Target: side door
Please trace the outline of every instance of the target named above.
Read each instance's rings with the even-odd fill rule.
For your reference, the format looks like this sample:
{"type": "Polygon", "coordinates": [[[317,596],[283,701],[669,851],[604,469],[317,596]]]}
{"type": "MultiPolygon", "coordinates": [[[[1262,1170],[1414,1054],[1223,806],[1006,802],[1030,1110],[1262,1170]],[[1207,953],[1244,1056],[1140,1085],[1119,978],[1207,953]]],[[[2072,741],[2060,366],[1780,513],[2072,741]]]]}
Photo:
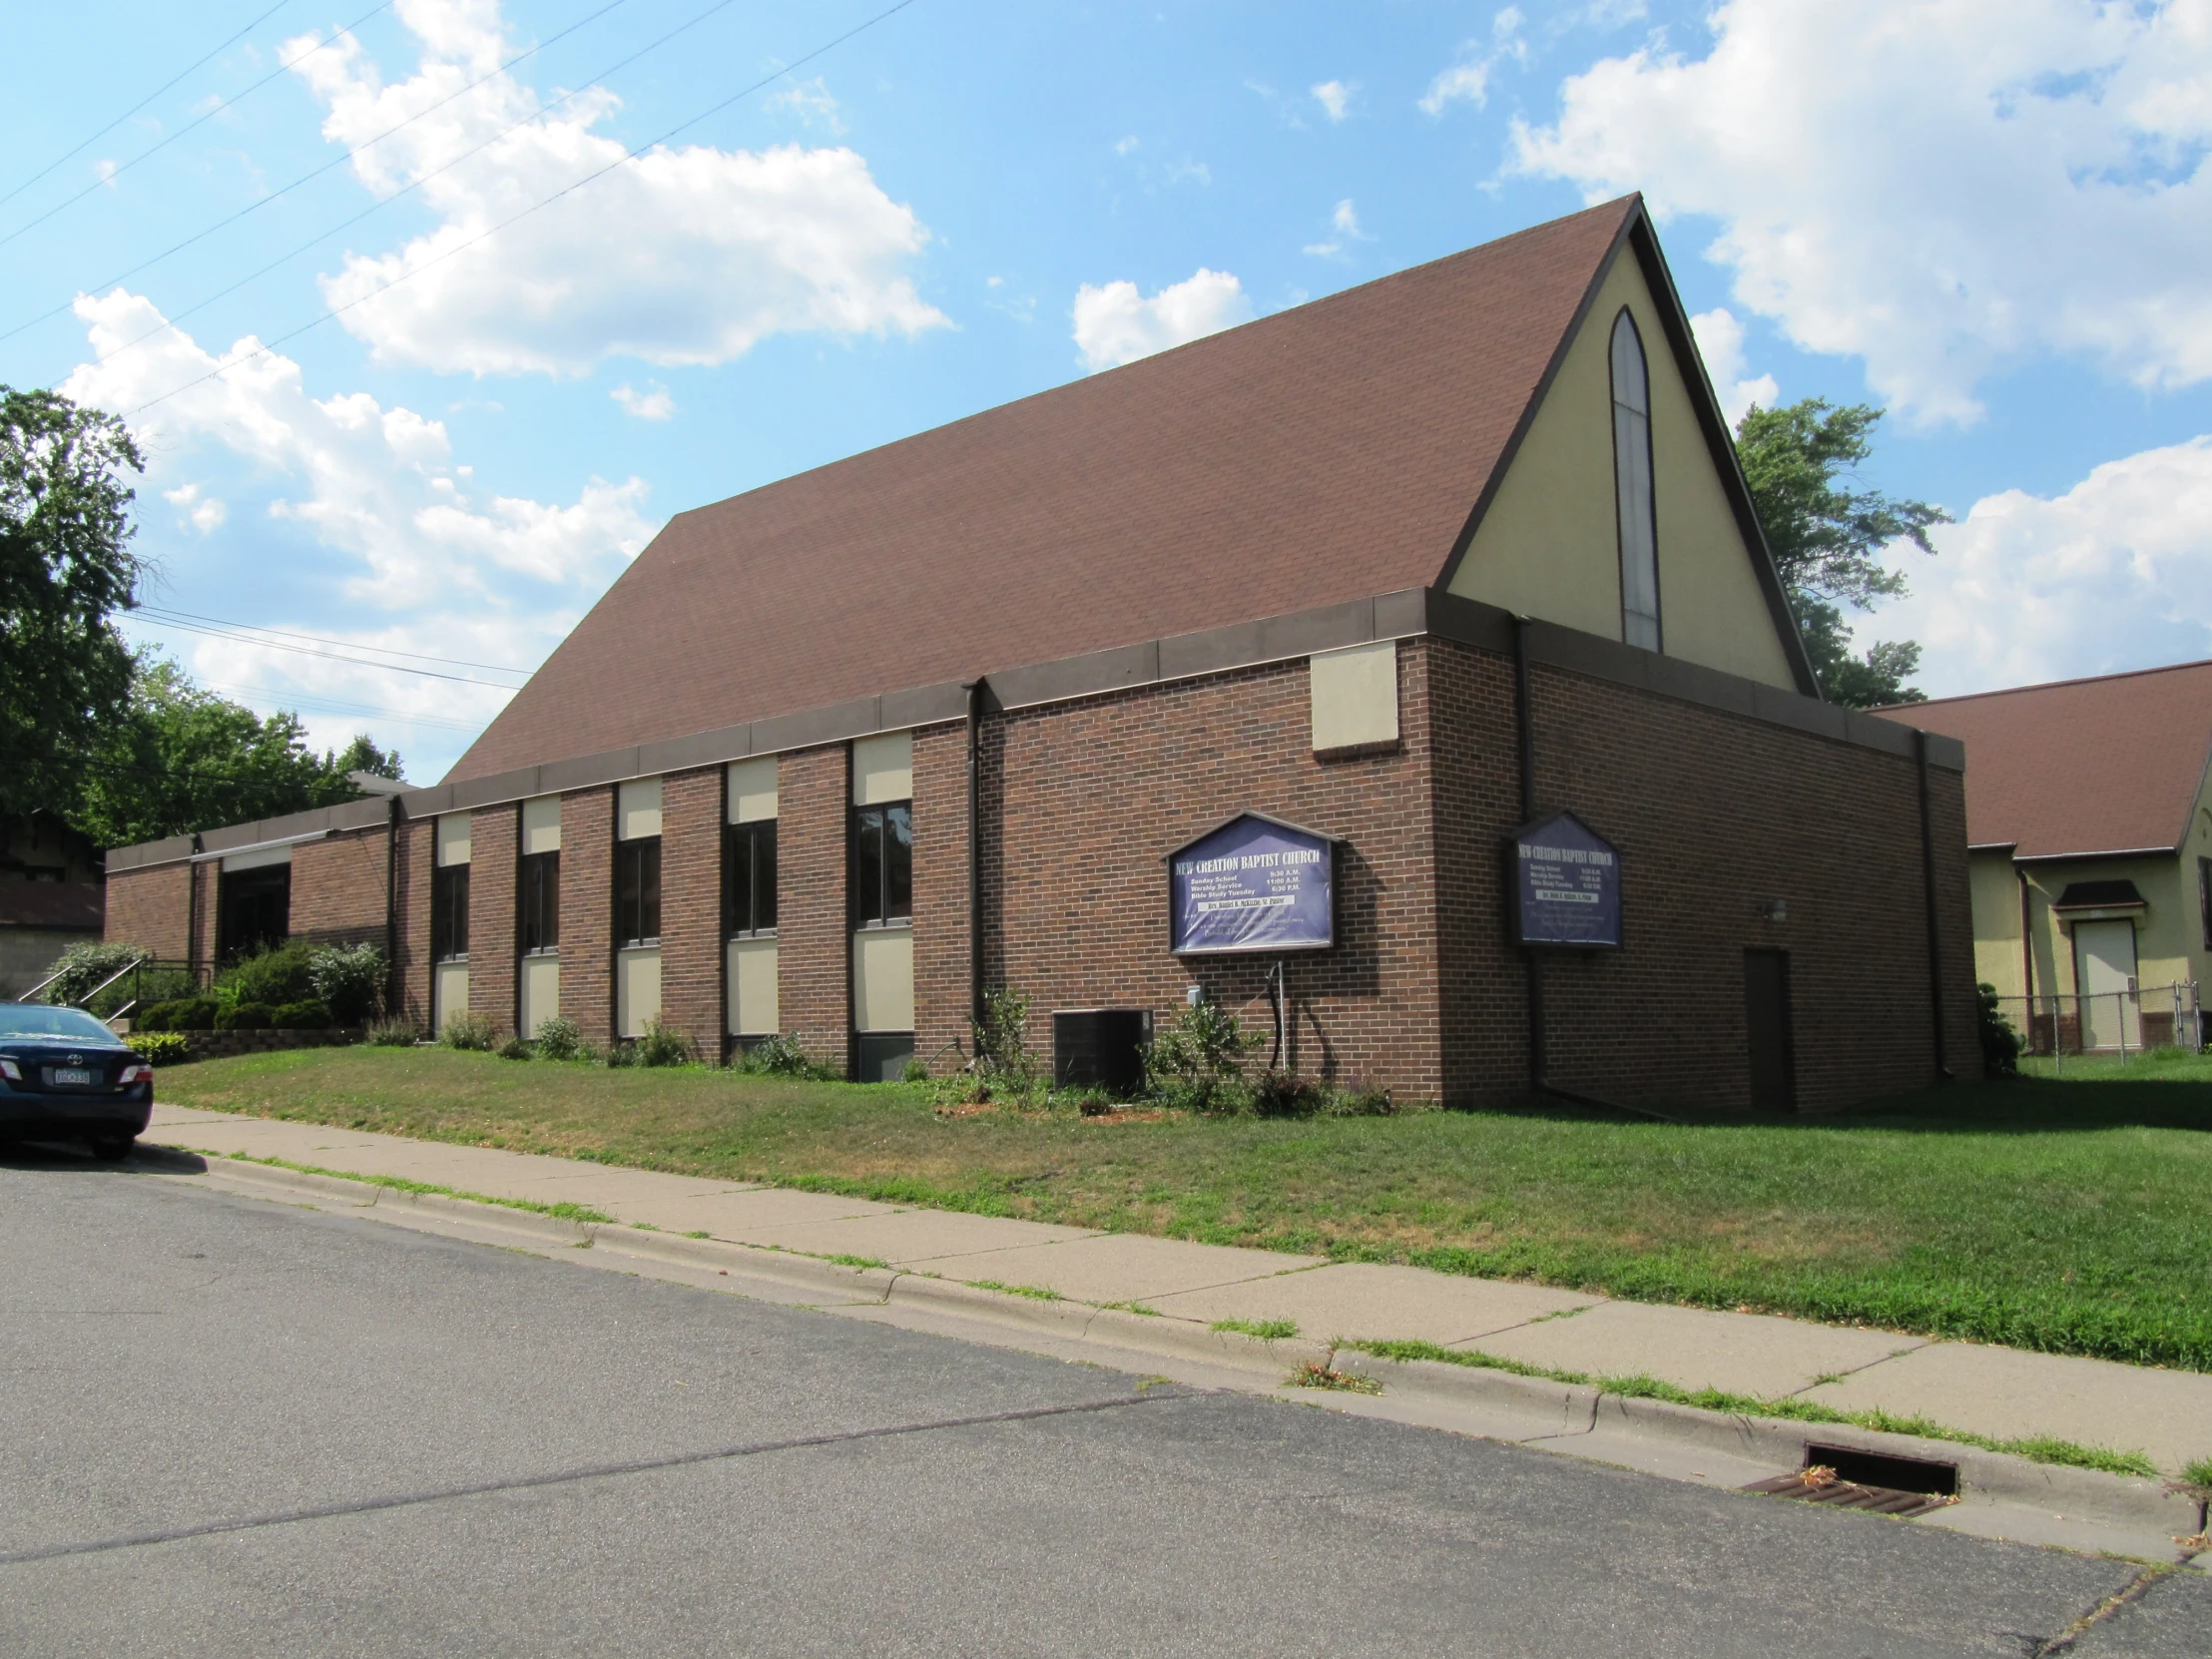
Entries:
{"type": "Polygon", "coordinates": [[[2140,1047],[2140,1037],[2133,1022],[2137,1012],[2134,999],[2126,994],[2135,989],[2137,965],[2134,921],[2124,918],[2077,922],[2074,927],[2076,985],[2081,994],[2081,1026],[2085,1048],[2120,1048],[2124,1036],[2128,1048],[2140,1047]]]}

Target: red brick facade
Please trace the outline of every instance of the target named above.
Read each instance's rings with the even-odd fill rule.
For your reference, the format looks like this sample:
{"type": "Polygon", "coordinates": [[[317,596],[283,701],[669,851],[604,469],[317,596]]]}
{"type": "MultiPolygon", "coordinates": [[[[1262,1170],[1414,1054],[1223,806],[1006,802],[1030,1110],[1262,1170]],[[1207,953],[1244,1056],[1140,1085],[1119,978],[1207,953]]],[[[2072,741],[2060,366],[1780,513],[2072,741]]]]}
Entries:
{"type": "Polygon", "coordinates": [[[845,841],[849,792],[849,751],[839,745],[784,755],[779,761],[778,891],[780,1012],[785,1030],[796,1033],[810,1057],[844,1072],[849,1065],[850,973],[845,841]]]}
{"type": "Polygon", "coordinates": [[[503,1040],[515,1032],[517,1013],[516,905],[518,896],[519,804],[504,804],[476,811],[470,815],[469,967],[469,1007],[489,1018],[496,1038],[503,1040]]]}
{"type": "Polygon", "coordinates": [[[388,840],[384,830],[352,831],[298,844],[292,851],[290,921],[291,934],[318,943],[349,945],[367,941],[384,942],[387,923],[388,840]]]}
{"type": "Polygon", "coordinates": [[[191,952],[188,932],[193,865],[185,861],[110,874],[106,883],[105,937],[140,947],[164,959],[184,961],[191,952]]]}
{"type": "Polygon", "coordinates": [[[913,734],[913,820],[916,848],[912,898],[915,1012],[915,1055],[937,1075],[959,1066],[968,1054],[971,1002],[969,924],[967,735],[964,723],[921,729],[913,734]]]}
{"type": "Polygon", "coordinates": [[[613,859],[616,790],[604,787],[573,793],[563,798],[561,813],[560,969],[560,1012],[575,1023],[588,1041],[606,1042],[614,1026],[613,946],[613,859]]]}
{"type": "Polygon", "coordinates": [[[690,1036],[697,1053],[712,1062],[723,1052],[723,950],[721,857],[724,820],[724,769],[718,768],[670,775],[664,779],[662,805],[661,1000],[663,1023],[690,1036]]]}

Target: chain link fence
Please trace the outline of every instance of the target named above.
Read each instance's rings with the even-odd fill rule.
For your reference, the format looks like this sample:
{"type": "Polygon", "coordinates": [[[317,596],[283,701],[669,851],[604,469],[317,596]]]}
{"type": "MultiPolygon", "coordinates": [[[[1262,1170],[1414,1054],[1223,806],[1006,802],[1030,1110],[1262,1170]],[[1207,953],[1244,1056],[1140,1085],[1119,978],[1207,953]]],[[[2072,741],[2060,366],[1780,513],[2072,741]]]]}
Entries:
{"type": "Polygon", "coordinates": [[[2172,1047],[2201,1052],[2206,1046],[2198,984],[2192,982],[2091,993],[1999,996],[1996,1000],[2008,1023],[2023,1037],[2025,1056],[2050,1059],[2060,1071],[2067,1056],[2127,1057],[2152,1049],[2172,1047]]]}

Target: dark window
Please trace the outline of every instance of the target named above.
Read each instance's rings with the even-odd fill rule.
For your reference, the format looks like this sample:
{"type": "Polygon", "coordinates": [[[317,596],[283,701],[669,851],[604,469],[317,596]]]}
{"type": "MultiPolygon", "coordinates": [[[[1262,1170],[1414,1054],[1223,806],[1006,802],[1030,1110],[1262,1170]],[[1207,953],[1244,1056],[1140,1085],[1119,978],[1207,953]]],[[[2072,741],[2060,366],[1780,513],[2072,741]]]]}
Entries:
{"type": "Polygon", "coordinates": [[[1661,645],[1654,492],[1647,365],[1640,337],[1628,309],[1620,310],[1613,328],[1610,355],[1623,630],[1625,643],[1657,651],[1661,645]]]}
{"type": "Polygon", "coordinates": [[[777,823],[773,819],[729,826],[726,831],[725,870],[726,929],[733,934],[768,932],[777,928],[777,823]]]}
{"type": "Polygon", "coordinates": [[[229,961],[283,941],[288,935],[290,869],[289,862],[221,873],[218,919],[218,958],[229,961]]]}
{"type": "Polygon", "coordinates": [[[2212,858],[2199,858],[2200,912],[2205,949],[2212,950],[2212,858]]]}
{"type": "Polygon", "coordinates": [[[912,830],[910,802],[854,808],[852,817],[850,887],[853,923],[857,926],[881,925],[911,917],[912,830]]]}
{"type": "Polygon", "coordinates": [[[517,913],[519,948],[524,953],[555,950],[559,942],[559,851],[525,854],[520,861],[520,884],[517,913]]]}
{"type": "Polygon", "coordinates": [[[653,836],[618,842],[616,849],[616,944],[623,946],[657,942],[661,934],[661,837],[653,836]]]}
{"type": "Polygon", "coordinates": [[[434,960],[464,959],[469,951],[469,865],[464,863],[438,867],[433,871],[431,922],[431,949],[434,960]]]}

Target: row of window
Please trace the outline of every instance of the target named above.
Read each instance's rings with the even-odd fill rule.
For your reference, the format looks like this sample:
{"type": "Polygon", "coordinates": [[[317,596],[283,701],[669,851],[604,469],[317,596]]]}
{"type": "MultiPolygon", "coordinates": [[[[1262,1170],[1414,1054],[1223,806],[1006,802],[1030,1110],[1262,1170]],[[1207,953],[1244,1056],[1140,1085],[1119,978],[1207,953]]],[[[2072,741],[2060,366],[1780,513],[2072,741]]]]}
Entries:
{"type": "MultiPolygon", "coordinates": [[[[849,828],[849,920],[855,928],[890,926],[912,916],[912,834],[910,802],[853,808],[849,828]]],[[[778,923],[777,822],[773,819],[726,826],[723,864],[724,930],[737,938],[775,933],[778,923]]],[[[618,948],[657,943],[661,932],[661,836],[620,840],[615,846],[614,929],[618,948]]],[[[517,948],[524,954],[557,950],[560,936],[560,853],[550,851],[524,854],[518,863],[517,948]]],[[[433,870],[430,943],[434,960],[452,960],[468,955],[470,864],[456,863],[433,870]]]]}

